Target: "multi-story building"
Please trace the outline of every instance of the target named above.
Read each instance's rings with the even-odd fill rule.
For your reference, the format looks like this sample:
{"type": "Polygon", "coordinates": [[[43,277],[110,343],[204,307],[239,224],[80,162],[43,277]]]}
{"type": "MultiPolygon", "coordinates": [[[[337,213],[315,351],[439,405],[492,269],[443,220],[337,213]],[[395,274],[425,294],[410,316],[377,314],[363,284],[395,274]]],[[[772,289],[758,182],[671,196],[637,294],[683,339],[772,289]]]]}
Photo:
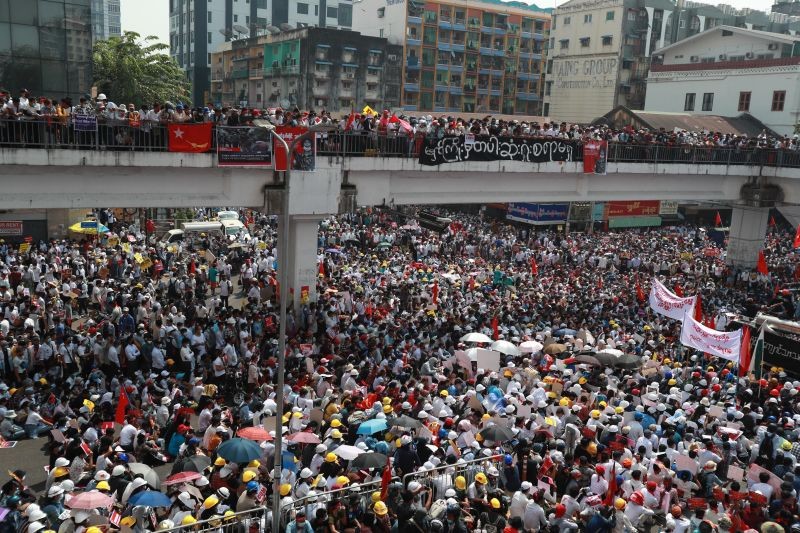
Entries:
{"type": "Polygon", "coordinates": [[[91,8],[86,0],[56,0],[47,2],[0,2],[0,86],[16,93],[22,88],[28,89],[32,94],[58,98],[69,96],[74,98],[88,91],[92,84],[92,45],[91,8]]]}
{"type": "Polygon", "coordinates": [[[386,38],[365,36],[353,31],[309,27],[225,43],[218,51],[212,54],[212,101],[220,105],[237,105],[266,108],[271,107],[310,109],[325,109],[332,112],[348,112],[352,109],[361,109],[365,104],[377,109],[399,107],[402,46],[389,44],[386,38]]]}
{"type": "Polygon", "coordinates": [[[224,43],[243,38],[254,37],[297,27],[316,26],[350,29],[352,22],[352,5],[350,0],[311,0],[303,2],[284,0],[170,0],[170,53],[187,73],[192,85],[193,102],[198,103],[209,101],[211,54],[224,43]]]}
{"type": "Polygon", "coordinates": [[[772,5],[771,10],[774,13],[782,13],[787,15],[800,16],[800,0],[779,0],[774,4],[772,5]]]}
{"type": "Polygon", "coordinates": [[[655,111],[730,116],[748,113],[779,134],[791,134],[800,119],[800,37],[722,25],[658,50],[655,56],[647,81],[648,88],[645,111],[655,111]]]}
{"type": "Polygon", "coordinates": [[[92,28],[93,38],[95,41],[107,39],[111,37],[117,37],[121,36],[121,21],[120,0],[91,0],[92,16],[92,28]]]}
{"type": "Polygon", "coordinates": [[[650,61],[655,50],[724,24],[732,26],[785,34],[796,34],[800,28],[799,22],[753,10],[739,10],[724,4],[716,6],[680,0],[677,4],[670,0],[571,0],[557,8],[553,16],[547,67],[544,114],[558,120],[589,122],[619,105],[632,109],[642,109],[644,105],[650,61]]]}
{"type": "Polygon", "coordinates": [[[389,42],[403,46],[403,85],[401,104],[405,110],[438,112],[523,114],[538,116],[542,114],[543,75],[550,21],[548,11],[518,2],[503,2],[499,0],[439,0],[422,3],[391,0],[362,0],[354,4],[356,11],[354,29],[363,33],[387,38],[389,42]]]}

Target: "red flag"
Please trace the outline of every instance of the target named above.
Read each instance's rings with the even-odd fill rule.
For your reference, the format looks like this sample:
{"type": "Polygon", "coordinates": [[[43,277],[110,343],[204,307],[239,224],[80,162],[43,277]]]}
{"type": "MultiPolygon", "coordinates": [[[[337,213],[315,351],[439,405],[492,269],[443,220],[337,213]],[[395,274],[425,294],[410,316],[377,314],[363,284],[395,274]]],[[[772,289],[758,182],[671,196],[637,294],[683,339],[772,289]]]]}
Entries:
{"type": "Polygon", "coordinates": [[[776,222],[774,218],[774,216],[770,216],[769,222],[769,226],[771,227],[775,227],[776,226],[776,222]]]}
{"type": "Polygon", "coordinates": [[[439,290],[438,279],[436,282],[435,280],[432,289],[432,303],[435,305],[439,304],[438,303],[438,298],[439,290]]]}
{"type": "Polygon", "coordinates": [[[715,218],[715,225],[716,227],[720,227],[722,224],[722,220],[719,212],[717,210],[715,218]]]}
{"type": "Polygon", "coordinates": [[[638,281],[637,281],[635,285],[636,293],[637,300],[640,302],[644,302],[645,300],[645,294],[638,281]]]}
{"type": "Polygon", "coordinates": [[[602,289],[603,287],[603,281],[602,277],[598,277],[597,286],[598,289],[602,289]]]}
{"type": "Polygon", "coordinates": [[[114,421],[120,425],[124,424],[127,406],[129,405],[129,400],[126,392],[123,386],[120,393],[120,397],[116,408],[114,421]]]}
{"type": "Polygon", "coordinates": [[[168,148],[169,152],[192,152],[201,153],[209,151],[211,146],[212,123],[192,124],[181,123],[179,124],[168,124],[168,131],[169,135],[168,148]]]}
{"type": "Polygon", "coordinates": [[[757,265],[756,270],[760,273],[764,275],[768,275],[769,273],[763,250],[760,250],[759,253],[757,265]]]}
{"type": "Polygon", "coordinates": [[[476,285],[475,281],[474,276],[470,276],[469,281],[469,291],[473,291],[474,290],[476,285]]]}
{"type": "Polygon", "coordinates": [[[413,130],[412,126],[406,121],[398,117],[393,113],[388,122],[391,123],[397,123],[399,128],[404,130],[410,134],[413,130]]]}
{"type": "Polygon", "coordinates": [[[492,318],[491,325],[493,332],[493,338],[494,340],[498,340],[499,336],[499,325],[497,317],[496,316],[492,318]]]}
{"type": "Polygon", "coordinates": [[[694,319],[699,322],[703,321],[702,320],[703,314],[702,303],[700,294],[696,294],[696,302],[694,310],[694,319]]]}
{"type": "Polygon", "coordinates": [[[800,248],[800,224],[799,224],[796,231],[793,243],[793,248],[800,248]]]}
{"type": "Polygon", "coordinates": [[[676,295],[680,297],[684,297],[684,293],[683,289],[680,284],[676,283],[674,286],[674,291],[676,295]]]}
{"type": "Polygon", "coordinates": [[[80,447],[82,451],[83,451],[85,455],[91,457],[92,455],[92,451],[89,445],[84,441],[82,441],[80,447]]]}
{"type": "Polygon", "coordinates": [[[611,474],[606,495],[603,504],[609,506],[613,505],[616,495],[618,489],[616,479],[616,463],[614,460],[611,474]]]}
{"type": "Polygon", "coordinates": [[[355,122],[357,115],[352,109],[347,121],[345,128],[345,132],[351,129],[354,122],[355,122]]]}
{"type": "Polygon", "coordinates": [[[532,275],[538,275],[538,265],[536,261],[535,257],[531,257],[530,263],[532,275]]]}
{"type": "Polygon", "coordinates": [[[323,277],[325,276],[325,268],[324,261],[320,261],[319,263],[318,270],[318,274],[323,277]]]}
{"type": "Polygon", "coordinates": [[[385,502],[388,496],[389,485],[391,481],[392,476],[391,461],[389,457],[387,457],[387,461],[384,469],[382,474],[381,483],[381,500],[385,502]]]}
{"type": "Polygon", "coordinates": [[[745,377],[750,367],[750,363],[752,358],[752,353],[750,345],[751,339],[750,327],[745,325],[742,337],[742,342],[740,352],[740,356],[738,374],[739,377],[745,377]]]}

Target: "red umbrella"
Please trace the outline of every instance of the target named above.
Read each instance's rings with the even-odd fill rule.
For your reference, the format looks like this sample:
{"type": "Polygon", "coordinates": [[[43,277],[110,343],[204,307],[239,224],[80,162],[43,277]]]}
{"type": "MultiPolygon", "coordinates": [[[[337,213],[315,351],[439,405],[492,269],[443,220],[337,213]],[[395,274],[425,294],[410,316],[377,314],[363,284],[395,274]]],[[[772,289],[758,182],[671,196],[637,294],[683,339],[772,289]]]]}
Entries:
{"type": "Polygon", "coordinates": [[[237,436],[250,440],[257,441],[270,441],[274,439],[266,430],[261,427],[248,427],[241,429],[237,432],[237,436]]]}
{"type": "Polygon", "coordinates": [[[312,444],[318,444],[321,442],[319,437],[313,433],[305,432],[300,432],[289,435],[287,438],[287,440],[299,443],[312,444]]]}
{"type": "Polygon", "coordinates": [[[199,472],[189,471],[183,471],[170,476],[164,481],[163,485],[167,486],[179,484],[189,482],[200,478],[203,476],[199,472]]]}

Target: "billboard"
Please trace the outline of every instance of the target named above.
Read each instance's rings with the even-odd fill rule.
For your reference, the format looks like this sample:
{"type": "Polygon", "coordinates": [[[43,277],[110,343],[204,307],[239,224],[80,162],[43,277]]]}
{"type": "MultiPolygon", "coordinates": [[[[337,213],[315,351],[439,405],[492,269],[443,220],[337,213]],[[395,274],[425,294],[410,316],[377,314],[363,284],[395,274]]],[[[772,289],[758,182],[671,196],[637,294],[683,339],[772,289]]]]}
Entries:
{"type": "Polygon", "coordinates": [[[659,214],[660,206],[660,201],[612,201],[606,203],[606,215],[608,218],[619,217],[642,216],[654,216],[659,214]]]}
{"type": "Polygon", "coordinates": [[[569,212],[569,203],[555,204],[521,203],[509,203],[506,217],[507,219],[536,225],[553,224],[557,224],[566,222],[569,212]]]}

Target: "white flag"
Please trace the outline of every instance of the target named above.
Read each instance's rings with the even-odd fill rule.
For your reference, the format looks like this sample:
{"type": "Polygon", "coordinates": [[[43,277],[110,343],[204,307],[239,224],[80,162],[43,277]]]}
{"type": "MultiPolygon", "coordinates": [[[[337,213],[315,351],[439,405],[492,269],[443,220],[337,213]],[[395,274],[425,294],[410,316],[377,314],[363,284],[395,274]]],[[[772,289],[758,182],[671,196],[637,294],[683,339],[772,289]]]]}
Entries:
{"type": "Polygon", "coordinates": [[[701,324],[694,319],[691,312],[687,312],[684,318],[680,340],[682,344],[724,359],[738,363],[740,354],[742,329],[731,332],[716,331],[701,324]]]}
{"type": "Polygon", "coordinates": [[[679,297],[667,289],[661,282],[654,278],[653,280],[649,298],[650,307],[657,313],[676,320],[683,320],[684,314],[693,312],[696,302],[696,296],[688,297],[679,297]]]}

